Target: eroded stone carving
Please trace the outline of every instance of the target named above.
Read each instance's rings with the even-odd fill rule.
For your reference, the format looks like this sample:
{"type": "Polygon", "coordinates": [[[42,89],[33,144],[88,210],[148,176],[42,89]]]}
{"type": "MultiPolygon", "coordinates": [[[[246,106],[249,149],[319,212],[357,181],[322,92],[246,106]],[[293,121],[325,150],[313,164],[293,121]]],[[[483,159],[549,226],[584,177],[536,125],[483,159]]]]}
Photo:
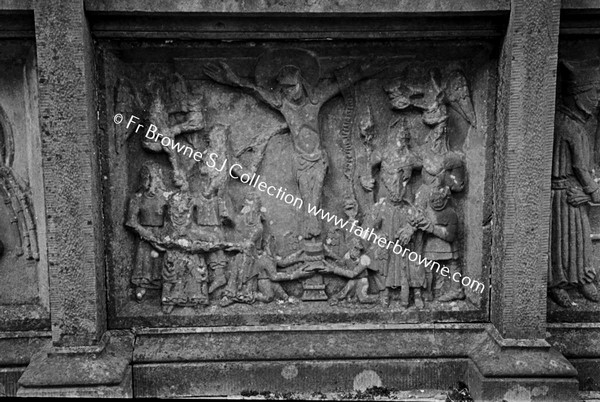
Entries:
{"type": "MultiPolygon", "coordinates": [[[[375,168],[380,167],[380,179],[387,192],[387,197],[380,199],[373,207],[371,224],[384,238],[393,242],[398,240],[400,245],[410,247],[415,230],[410,225],[408,220],[412,206],[413,192],[409,184],[414,171],[421,167],[420,158],[409,147],[410,134],[405,121],[401,116],[390,123],[387,135],[388,143],[384,151],[377,151],[372,155],[371,166],[375,168]]],[[[415,304],[419,307],[423,307],[420,295],[420,287],[424,286],[424,273],[420,275],[421,268],[416,266],[414,272],[409,272],[410,265],[407,255],[403,256],[393,252],[393,250],[383,249],[377,244],[372,244],[376,264],[382,264],[378,271],[385,277],[382,304],[388,307],[390,298],[389,291],[397,288],[401,290],[401,306],[408,307],[409,301],[409,291],[411,287],[416,289],[415,298],[415,304]]],[[[375,179],[370,178],[362,182],[365,189],[371,192],[375,179]]]]}
{"type": "MultiPolygon", "coordinates": [[[[39,254],[35,220],[28,185],[19,178],[12,167],[15,149],[10,126],[4,111],[0,108],[0,197],[5,205],[4,209],[9,216],[11,224],[9,228],[2,228],[8,232],[11,244],[7,246],[18,256],[22,256],[29,260],[39,260],[39,254]]],[[[2,255],[5,250],[5,244],[0,244],[2,255]]]]}
{"type": "Polygon", "coordinates": [[[564,62],[562,66],[563,78],[562,99],[558,105],[555,118],[554,149],[552,172],[551,202],[552,214],[551,220],[549,272],[548,279],[549,295],[552,300],[562,307],[570,307],[574,304],[566,290],[573,288],[590,301],[599,302],[599,297],[596,285],[597,274],[591,260],[592,249],[588,211],[590,203],[596,204],[600,203],[600,187],[595,180],[592,170],[591,144],[585,126],[591,116],[597,113],[600,100],[597,89],[600,85],[600,71],[598,66],[577,66],[564,62]]]}
{"type": "Polygon", "coordinates": [[[132,229],[139,237],[131,281],[136,288],[135,293],[137,300],[143,299],[147,289],[160,289],[162,285],[161,277],[164,249],[158,245],[158,229],[164,227],[168,203],[165,186],[163,182],[162,172],[159,166],[151,162],[146,162],[140,170],[141,189],[131,199],[129,203],[126,225],[132,229]]]}
{"type": "MultiPolygon", "coordinates": [[[[323,232],[324,220],[315,214],[303,214],[298,231],[291,225],[276,243],[259,196],[251,190],[232,196],[232,181],[241,174],[233,165],[248,173],[256,173],[265,157],[270,140],[283,130],[289,131],[293,153],[289,161],[295,184],[303,201],[319,209],[329,162],[319,126],[323,104],[341,92],[345,100],[338,143],[344,156],[341,171],[345,177],[343,211],[350,224],[373,228],[375,234],[447,266],[452,273],[461,271],[455,239],[460,223],[452,204],[452,194],[464,191],[466,172],[462,154],[449,148],[447,134],[448,106],[472,126],[476,120],[464,74],[457,71],[450,72],[443,86],[433,70],[427,88],[398,79],[383,87],[396,114],[381,133],[375,121],[372,103],[363,108],[362,118],[357,120],[357,95],[352,86],[360,80],[383,69],[366,64],[336,71],[329,80],[321,78],[319,62],[313,53],[298,49],[268,51],[258,59],[253,80],[238,76],[226,63],[205,65],[205,74],[216,82],[247,91],[283,116],[284,125],[260,133],[250,142],[234,149],[231,139],[234,134],[229,123],[211,120],[199,95],[193,95],[181,74],[151,76],[147,85],[148,121],[171,142],[183,141],[204,153],[200,162],[191,162],[157,141],[142,137],[142,148],[153,159],[163,153],[162,161],[143,164],[140,174],[141,189],[131,197],[126,225],[139,237],[132,279],[137,300],[142,300],[148,289],[160,289],[163,311],[168,314],[176,307],[229,306],[277,301],[285,302],[329,300],[333,306],[341,300],[390,307],[391,291],[400,291],[400,307],[407,308],[412,297],[415,307],[423,309],[425,301],[433,301],[433,275],[418,263],[346,230],[329,225],[323,232]],[[425,142],[411,147],[411,128],[417,125],[422,132],[428,132],[425,142]],[[357,160],[352,142],[362,143],[364,165],[356,174],[357,160]],[[344,283],[333,292],[326,288],[324,277],[336,277],[344,283]],[[302,293],[292,296],[286,283],[300,281],[302,293]],[[219,156],[218,166],[207,159],[210,154],[219,156]],[[253,152],[252,158],[243,157],[246,152],[253,152]],[[162,182],[172,178],[172,186],[162,182]]],[[[121,83],[119,108],[125,110],[139,99],[126,83],[121,83]]],[[[441,302],[465,299],[460,285],[437,297],[441,302]]]]}

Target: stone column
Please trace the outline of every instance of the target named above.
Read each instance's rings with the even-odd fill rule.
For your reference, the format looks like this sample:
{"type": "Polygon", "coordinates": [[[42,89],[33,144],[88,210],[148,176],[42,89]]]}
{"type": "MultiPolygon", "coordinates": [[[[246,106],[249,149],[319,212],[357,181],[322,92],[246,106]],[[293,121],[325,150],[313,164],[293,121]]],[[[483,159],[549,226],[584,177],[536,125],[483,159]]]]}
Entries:
{"type": "Polygon", "coordinates": [[[495,159],[491,315],[492,326],[487,334],[471,353],[470,384],[475,400],[495,400],[500,397],[509,400],[536,399],[569,401],[577,396],[578,388],[575,368],[546,342],[546,310],[548,259],[548,244],[550,217],[550,180],[552,164],[558,41],[560,14],[560,0],[512,0],[511,15],[500,58],[495,159]]]}
{"type": "Polygon", "coordinates": [[[100,187],[101,183],[98,158],[93,44],[85,16],[83,0],[40,0],[34,2],[34,11],[39,82],[39,102],[46,209],[52,338],[52,347],[36,354],[19,382],[19,396],[54,395],[131,395],[129,362],[131,338],[129,333],[110,334],[106,332],[106,308],[100,187]]]}

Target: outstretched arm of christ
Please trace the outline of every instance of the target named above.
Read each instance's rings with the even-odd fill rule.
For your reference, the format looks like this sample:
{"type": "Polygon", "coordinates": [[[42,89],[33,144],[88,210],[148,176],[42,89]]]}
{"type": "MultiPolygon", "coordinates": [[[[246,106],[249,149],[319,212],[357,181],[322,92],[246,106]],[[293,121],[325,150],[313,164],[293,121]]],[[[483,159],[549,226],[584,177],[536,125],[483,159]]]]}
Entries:
{"type": "Polygon", "coordinates": [[[372,76],[384,70],[386,67],[380,60],[359,65],[350,65],[340,70],[336,71],[336,82],[321,83],[315,90],[315,96],[319,104],[322,104],[333,97],[337,95],[346,88],[361,80],[372,76]]]}
{"type": "Polygon", "coordinates": [[[273,93],[258,86],[246,79],[237,76],[225,62],[221,62],[217,65],[212,63],[207,64],[204,68],[204,73],[215,81],[222,84],[245,89],[254,95],[263,102],[272,107],[278,110],[281,106],[281,102],[278,102],[273,93]]]}

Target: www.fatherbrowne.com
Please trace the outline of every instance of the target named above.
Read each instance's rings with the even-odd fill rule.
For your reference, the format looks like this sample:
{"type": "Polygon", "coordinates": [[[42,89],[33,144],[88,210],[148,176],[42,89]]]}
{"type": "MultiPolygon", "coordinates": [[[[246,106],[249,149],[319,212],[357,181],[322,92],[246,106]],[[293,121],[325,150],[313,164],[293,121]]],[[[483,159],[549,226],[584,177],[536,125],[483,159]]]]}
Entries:
{"type": "MultiPolygon", "coordinates": [[[[438,262],[423,257],[416,252],[412,251],[408,248],[400,245],[398,239],[394,242],[388,240],[383,236],[378,236],[371,227],[365,229],[358,225],[356,220],[351,221],[345,220],[322,210],[322,209],[307,203],[307,207],[308,213],[319,217],[323,220],[333,224],[340,228],[348,231],[359,237],[388,250],[392,247],[392,252],[403,257],[407,256],[411,262],[418,262],[419,265],[423,265],[431,270],[435,268],[435,272],[447,278],[450,271],[449,267],[441,266],[438,262]]],[[[452,280],[462,284],[462,285],[480,293],[484,292],[485,286],[483,283],[472,279],[468,276],[462,276],[460,272],[454,272],[452,276],[452,280]]]]}
{"type": "MultiPolygon", "coordinates": [[[[221,173],[228,164],[230,177],[278,199],[298,209],[302,209],[304,203],[302,199],[292,194],[286,193],[286,189],[269,185],[260,179],[260,175],[255,174],[241,173],[242,166],[237,163],[229,164],[226,158],[220,163],[221,157],[213,152],[207,155],[188,146],[176,142],[173,137],[166,136],[158,132],[157,126],[150,124],[145,134],[146,139],[160,142],[162,146],[183,154],[189,153],[189,157],[198,162],[203,162],[209,167],[221,173]]],[[[392,252],[398,255],[405,256],[412,262],[417,262],[427,268],[445,277],[449,276],[450,270],[447,266],[442,266],[436,261],[430,260],[403,246],[396,240],[395,242],[389,241],[383,236],[378,236],[371,227],[366,229],[358,225],[356,220],[351,221],[345,220],[322,210],[318,206],[307,203],[307,213],[317,217],[342,229],[350,232],[359,237],[388,250],[392,247],[392,252]]],[[[468,276],[462,276],[460,272],[453,272],[451,279],[456,282],[482,294],[486,286],[482,283],[472,279],[468,276]]],[[[138,123],[141,119],[133,114],[127,123],[127,130],[132,125],[136,126],[135,133],[145,126],[138,123]]],[[[116,124],[121,124],[124,120],[124,116],[118,112],[113,119],[116,124]]]]}

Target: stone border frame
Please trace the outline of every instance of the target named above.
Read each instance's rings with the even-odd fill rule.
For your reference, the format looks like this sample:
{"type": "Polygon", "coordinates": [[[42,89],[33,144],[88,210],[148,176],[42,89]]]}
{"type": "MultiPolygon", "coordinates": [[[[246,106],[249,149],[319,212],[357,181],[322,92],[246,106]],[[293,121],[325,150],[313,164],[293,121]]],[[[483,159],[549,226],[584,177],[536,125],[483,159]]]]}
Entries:
{"type": "MultiPolygon", "coordinates": [[[[268,12],[289,14],[322,13],[329,15],[391,14],[408,18],[450,16],[480,17],[491,14],[507,19],[510,11],[501,59],[496,145],[493,212],[494,234],[491,245],[493,280],[491,298],[491,323],[478,330],[483,342],[480,346],[506,365],[504,370],[485,365],[489,354],[468,351],[470,376],[468,381],[478,400],[502,396],[517,384],[528,389],[544,384],[560,400],[575,400],[577,391],[576,374],[571,365],[554,352],[545,341],[547,328],[552,335],[550,342],[575,342],[566,330],[582,339],[597,338],[597,330],[583,324],[572,328],[558,324],[546,325],[546,289],[550,183],[549,176],[551,161],[553,123],[557,52],[561,5],[559,0],[469,0],[461,2],[435,2],[436,8],[425,2],[385,0],[375,6],[354,0],[342,6],[321,6],[320,2],[290,1],[277,2],[268,12]],[[551,358],[565,365],[552,371],[549,363],[551,358]],[[531,364],[525,369],[515,363],[524,360],[531,364]],[[529,247],[524,253],[519,247],[524,244],[529,247]]],[[[92,41],[88,22],[101,15],[127,19],[131,15],[156,18],[183,13],[258,13],[256,9],[240,7],[235,1],[220,2],[213,0],[196,5],[185,1],[164,2],[149,11],[144,0],[12,0],[2,5],[4,12],[34,11],[40,83],[40,109],[44,158],[60,154],[64,158],[44,161],[48,225],[52,335],[54,346],[98,356],[97,346],[106,330],[104,270],[100,211],[97,202],[100,192],[96,151],[96,116],[92,41]],[[51,79],[56,75],[65,77],[63,81],[51,79]],[[51,22],[61,20],[59,28],[51,22]]],[[[593,0],[563,0],[564,14],[591,11],[597,16],[599,7],[593,0]]],[[[589,360],[600,355],[596,342],[584,351],[570,345],[563,352],[589,360]]],[[[43,390],[49,384],[39,377],[22,384],[20,394],[26,395],[28,390],[43,390]]],[[[593,26],[568,28],[598,36],[598,27],[593,26]]],[[[422,328],[422,336],[431,335],[435,328],[422,328]]],[[[168,340],[170,333],[161,333],[158,343],[168,340]]],[[[99,383],[79,384],[85,390],[99,383]]],[[[62,386],[74,388],[67,377],[62,386]]],[[[401,337],[402,327],[394,334],[401,337]]],[[[260,1],[247,4],[265,5],[260,1]]]]}
{"type": "MultiPolygon", "coordinates": [[[[490,290],[489,270],[491,258],[489,251],[491,243],[491,229],[488,218],[491,214],[493,162],[485,165],[484,198],[480,213],[484,218],[483,237],[480,247],[488,258],[481,261],[481,277],[487,286],[476,307],[464,311],[433,310],[411,311],[406,314],[400,311],[386,312],[365,310],[324,312],[291,312],[286,318],[272,311],[262,312],[256,311],[231,314],[226,311],[199,315],[142,315],[136,301],[124,299],[122,286],[116,285],[122,272],[116,272],[111,241],[120,244],[111,237],[115,226],[122,224],[123,216],[113,211],[118,210],[110,196],[115,178],[104,180],[103,199],[107,284],[107,305],[108,327],[112,329],[124,329],[134,327],[169,327],[174,325],[189,327],[207,327],[225,325],[292,325],[355,322],[360,324],[427,322],[462,323],[489,322],[489,300],[490,290]]],[[[155,52],[172,55],[176,52],[188,49],[197,53],[199,49],[189,45],[184,41],[175,41],[166,45],[152,32],[152,40],[146,39],[149,25],[139,39],[120,38],[121,32],[99,30],[99,37],[96,42],[96,55],[98,74],[99,117],[100,131],[104,136],[98,140],[102,148],[101,169],[104,175],[111,177],[124,166],[124,152],[116,153],[113,142],[115,126],[112,122],[110,111],[113,107],[112,93],[115,75],[117,54],[126,55],[127,61],[136,60],[140,54],[149,53],[153,62],[155,52]]],[[[488,104],[495,102],[497,78],[495,64],[499,50],[498,25],[492,24],[493,28],[486,32],[484,37],[480,39],[481,31],[477,30],[475,38],[465,37],[468,43],[461,43],[465,55],[473,54],[473,59],[492,58],[481,63],[479,84],[482,88],[479,103],[488,104]]],[[[485,154],[489,161],[493,161],[495,129],[495,116],[493,108],[485,108],[486,116],[481,116],[479,130],[486,139],[485,154]]],[[[301,27],[304,34],[312,36],[311,28],[320,33],[326,25],[306,16],[304,21],[295,20],[293,32],[281,31],[269,31],[269,43],[273,43],[275,34],[280,36],[279,42],[287,40],[301,27]]],[[[234,22],[237,30],[229,32],[228,37],[244,41],[249,34],[247,24],[252,22],[238,16],[234,22]]],[[[336,31],[338,39],[347,41],[346,36],[355,38],[371,24],[369,20],[357,24],[354,32],[336,31]]],[[[92,19],[91,27],[104,29],[105,19],[98,17],[92,19]]],[[[383,23],[391,27],[399,27],[403,25],[386,19],[383,23]]],[[[377,41],[376,35],[362,33],[363,39],[377,41]]],[[[203,24],[196,34],[200,38],[213,33],[205,33],[203,24]]],[[[440,47],[430,46],[434,55],[442,51],[440,47]]],[[[340,25],[349,26],[345,18],[339,17],[340,25]]],[[[170,26],[174,21],[166,18],[165,25],[170,26]]],[[[396,39],[406,39],[401,31],[396,39]]],[[[391,39],[386,35],[385,40],[391,39]]]]}

